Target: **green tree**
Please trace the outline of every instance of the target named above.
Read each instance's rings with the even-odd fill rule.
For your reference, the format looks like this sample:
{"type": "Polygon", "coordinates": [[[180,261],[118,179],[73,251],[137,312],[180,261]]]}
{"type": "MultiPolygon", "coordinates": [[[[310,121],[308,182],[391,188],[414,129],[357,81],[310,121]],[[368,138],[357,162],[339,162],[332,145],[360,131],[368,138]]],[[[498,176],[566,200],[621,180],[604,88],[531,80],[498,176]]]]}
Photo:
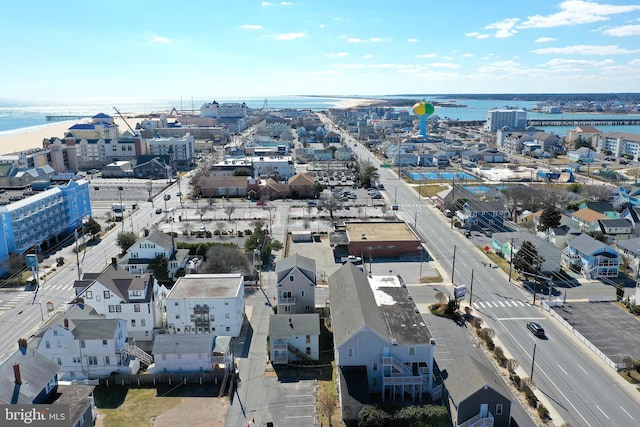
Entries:
{"type": "Polygon", "coordinates": [[[122,250],[122,253],[126,252],[136,241],[138,237],[135,233],[127,232],[122,233],[118,233],[117,237],[117,241],[116,243],[118,247],[122,250]]]}
{"type": "Polygon", "coordinates": [[[543,232],[548,230],[551,228],[555,228],[560,226],[561,220],[562,215],[559,209],[554,205],[550,205],[542,211],[538,227],[538,231],[542,231],[543,232]]]}
{"type": "Polygon", "coordinates": [[[233,172],[233,176],[251,176],[251,170],[248,168],[240,167],[242,168],[236,168],[233,172]]]}
{"type": "Polygon", "coordinates": [[[529,241],[524,241],[518,251],[513,256],[512,263],[513,261],[513,267],[518,271],[527,273],[536,274],[539,272],[544,260],[538,253],[534,245],[529,241]]]}
{"type": "Polygon", "coordinates": [[[257,249],[259,252],[263,265],[268,264],[271,258],[271,252],[281,250],[283,246],[282,242],[272,239],[271,236],[265,233],[264,222],[256,221],[254,224],[254,230],[246,241],[244,247],[246,252],[251,253],[257,249]]]}
{"type": "Polygon", "coordinates": [[[370,186],[371,179],[372,180],[376,180],[380,177],[377,171],[377,168],[373,166],[367,166],[361,171],[360,176],[360,180],[365,188],[371,187],[370,186]]]}
{"type": "Polygon", "coordinates": [[[84,228],[85,234],[89,234],[90,235],[92,239],[98,237],[102,229],[100,224],[92,217],[90,217],[84,226],[84,228]]]}
{"type": "Polygon", "coordinates": [[[161,283],[165,284],[170,282],[169,272],[168,265],[168,260],[164,254],[158,254],[149,262],[148,267],[154,274],[155,278],[161,283]]]}
{"type": "Polygon", "coordinates": [[[361,410],[358,415],[358,427],[384,427],[391,426],[393,419],[388,413],[379,408],[375,406],[369,405],[365,405],[361,410]]]}

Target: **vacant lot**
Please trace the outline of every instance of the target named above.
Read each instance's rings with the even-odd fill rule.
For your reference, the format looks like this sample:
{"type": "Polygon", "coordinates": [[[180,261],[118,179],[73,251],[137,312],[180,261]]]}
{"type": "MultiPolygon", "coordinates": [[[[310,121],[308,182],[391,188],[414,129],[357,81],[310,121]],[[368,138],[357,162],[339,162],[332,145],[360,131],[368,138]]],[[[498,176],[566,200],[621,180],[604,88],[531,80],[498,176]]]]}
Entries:
{"type": "Polygon", "coordinates": [[[99,386],[95,390],[95,399],[98,410],[98,417],[97,426],[110,427],[140,427],[144,426],[165,427],[176,427],[186,425],[204,427],[224,427],[228,406],[228,397],[217,398],[217,391],[213,387],[199,386],[179,386],[173,389],[165,388],[140,388],[113,386],[107,387],[99,386]]]}

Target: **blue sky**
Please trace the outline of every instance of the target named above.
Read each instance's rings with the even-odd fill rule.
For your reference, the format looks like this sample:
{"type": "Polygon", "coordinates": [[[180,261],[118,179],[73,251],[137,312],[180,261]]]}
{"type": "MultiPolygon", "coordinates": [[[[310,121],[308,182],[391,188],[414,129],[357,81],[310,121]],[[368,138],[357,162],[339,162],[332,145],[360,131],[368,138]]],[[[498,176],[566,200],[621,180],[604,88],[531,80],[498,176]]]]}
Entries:
{"type": "Polygon", "coordinates": [[[323,95],[375,95],[413,93],[546,93],[569,92],[640,92],[640,3],[632,0],[585,1],[531,0],[460,0],[448,1],[414,0],[386,1],[369,0],[227,1],[74,0],[54,1],[25,0],[20,2],[6,2],[0,15],[0,41],[2,60],[0,71],[0,97],[192,97],[242,97],[308,94],[323,95]]]}

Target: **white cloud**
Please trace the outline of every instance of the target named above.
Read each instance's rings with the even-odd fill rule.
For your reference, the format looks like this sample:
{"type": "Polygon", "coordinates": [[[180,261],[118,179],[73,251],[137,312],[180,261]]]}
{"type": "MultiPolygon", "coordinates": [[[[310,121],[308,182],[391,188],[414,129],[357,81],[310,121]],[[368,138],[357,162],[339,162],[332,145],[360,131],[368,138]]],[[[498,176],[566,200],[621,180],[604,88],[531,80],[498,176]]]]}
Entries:
{"type": "Polygon", "coordinates": [[[463,53],[465,54],[461,55],[462,57],[467,58],[474,57],[474,54],[470,53],[463,53]]]}
{"type": "Polygon", "coordinates": [[[366,41],[359,38],[347,38],[347,42],[352,43],[362,43],[366,42],[366,41]]]}
{"type": "Polygon", "coordinates": [[[634,66],[640,65],[640,59],[636,59],[631,61],[627,64],[630,65],[636,65],[634,66]]]}
{"type": "Polygon", "coordinates": [[[630,50],[619,47],[615,45],[602,46],[588,45],[575,45],[559,48],[544,48],[532,50],[531,53],[542,54],[570,54],[593,55],[610,55],[627,54],[640,52],[640,50],[630,50]]]}
{"type": "Polygon", "coordinates": [[[371,54],[366,54],[361,58],[368,59],[373,58],[373,55],[371,54]]]}
{"type": "Polygon", "coordinates": [[[563,1],[559,6],[560,12],[545,16],[539,15],[531,16],[517,28],[547,28],[563,26],[570,26],[590,23],[608,20],[610,15],[625,13],[640,10],[640,5],[620,5],[600,4],[592,1],[574,0],[563,1]]]}
{"type": "Polygon", "coordinates": [[[173,42],[168,38],[159,36],[155,36],[152,38],[152,42],[159,43],[169,44],[173,42]]]}
{"type": "Polygon", "coordinates": [[[443,68],[456,69],[461,67],[457,64],[451,63],[431,63],[427,65],[429,66],[428,67],[443,68]]]}
{"type": "MultiPolygon", "coordinates": [[[[367,40],[368,39],[363,39],[355,37],[349,37],[348,39],[347,37],[347,42],[352,43],[377,43],[381,42],[388,41],[388,39],[386,39],[378,37],[373,37],[367,40]]],[[[339,37],[344,39],[344,36],[339,37]]]]}
{"type": "Polygon", "coordinates": [[[545,63],[546,66],[554,68],[560,68],[582,66],[594,66],[598,67],[607,66],[612,64],[615,62],[611,59],[606,59],[602,61],[582,60],[570,59],[566,59],[556,58],[545,63]]]}
{"type": "Polygon", "coordinates": [[[551,42],[556,40],[555,38],[547,37],[541,37],[533,41],[536,43],[544,43],[551,42]]]}
{"type": "Polygon", "coordinates": [[[244,24],[246,25],[242,25],[240,28],[244,29],[253,30],[258,30],[263,29],[263,27],[262,25],[244,24]]]}
{"type": "Polygon", "coordinates": [[[384,41],[384,39],[377,37],[373,37],[375,38],[371,38],[369,41],[373,43],[376,43],[384,41]]]}
{"type": "Polygon", "coordinates": [[[348,53],[346,52],[333,52],[329,53],[325,56],[332,57],[344,57],[348,56],[348,53]]]}
{"type": "Polygon", "coordinates": [[[306,35],[302,32],[295,32],[293,33],[281,33],[275,36],[276,41],[277,40],[292,40],[300,38],[302,38],[306,35]]]}
{"type": "Polygon", "coordinates": [[[437,57],[437,54],[435,53],[428,53],[424,54],[421,54],[415,55],[419,58],[433,58],[437,57]]]}
{"type": "Polygon", "coordinates": [[[415,38],[409,38],[407,41],[411,43],[415,43],[419,41],[419,39],[415,38]]]}
{"type": "Polygon", "coordinates": [[[262,7],[279,6],[290,6],[294,4],[292,2],[282,1],[278,3],[274,3],[266,1],[262,1],[262,7]]]}
{"type": "Polygon", "coordinates": [[[507,38],[513,36],[518,32],[514,28],[516,24],[519,20],[519,18],[509,18],[504,20],[487,25],[484,29],[492,30],[496,30],[495,37],[498,38],[507,38]]]}
{"type": "Polygon", "coordinates": [[[625,26],[611,28],[601,31],[605,35],[620,37],[633,36],[640,35],[640,25],[625,25],[625,26]]]}
{"type": "Polygon", "coordinates": [[[472,37],[478,39],[485,39],[490,37],[490,35],[477,32],[469,32],[471,33],[466,33],[465,36],[470,37],[472,37]]]}

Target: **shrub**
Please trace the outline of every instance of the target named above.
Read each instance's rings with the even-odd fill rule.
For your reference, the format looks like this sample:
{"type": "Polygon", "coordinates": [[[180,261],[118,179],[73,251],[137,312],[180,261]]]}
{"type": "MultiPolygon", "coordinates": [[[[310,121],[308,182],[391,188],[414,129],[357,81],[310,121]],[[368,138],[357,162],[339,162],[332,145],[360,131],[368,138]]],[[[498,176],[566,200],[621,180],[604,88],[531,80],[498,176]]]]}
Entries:
{"type": "Polygon", "coordinates": [[[523,390],[525,394],[525,397],[530,406],[535,408],[537,406],[538,400],[537,398],[529,386],[525,386],[524,385],[523,390]]]}
{"type": "Polygon", "coordinates": [[[537,409],[538,414],[539,416],[543,421],[549,419],[549,413],[548,409],[541,404],[537,409]]]}
{"type": "Polygon", "coordinates": [[[476,318],[473,320],[473,324],[476,329],[481,329],[482,325],[483,319],[479,318],[476,318]]]}
{"type": "Polygon", "coordinates": [[[494,353],[496,358],[500,364],[500,365],[504,367],[506,366],[507,358],[504,354],[504,352],[502,348],[498,346],[496,346],[494,350],[494,353]]]}
{"type": "Polygon", "coordinates": [[[633,369],[640,373],[640,359],[638,359],[633,362],[633,369]]]}
{"type": "Polygon", "coordinates": [[[487,345],[487,348],[491,351],[493,351],[495,347],[495,345],[492,338],[487,338],[485,341],[487,345]]]}
{"type": "Polygon", "coordinates": [[[521,386],[521,378],[516,374],[515,374],[511,376],[512,383],[513,382],[519,389],[521,386]]]}

